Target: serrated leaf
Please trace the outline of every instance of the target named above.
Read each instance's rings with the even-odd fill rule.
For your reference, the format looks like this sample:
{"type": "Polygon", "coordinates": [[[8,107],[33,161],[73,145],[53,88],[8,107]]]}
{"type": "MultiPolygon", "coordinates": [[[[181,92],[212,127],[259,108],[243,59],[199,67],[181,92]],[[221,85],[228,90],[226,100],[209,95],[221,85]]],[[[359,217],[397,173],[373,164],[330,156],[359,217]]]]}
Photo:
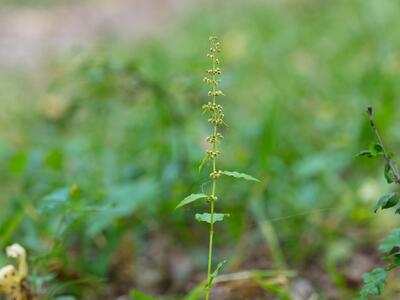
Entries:
{"type": "Polygon", "coordinates": [[[378,144],[374,143],[376,144],[371,144],[369,148],[370,152],[372,156],[375,156],[383,154],[383,147],[379,144],[378,144]]]}
{"type": "Polygon", "coordinates": [[[204,166],[207,162],[209,158],[208,154],[206,154],[203,159],[198,168],[198,173],[202,173],[201,172],[204,166]]]}
{"type": "Polygon", "coordinates": [[[246,180],[259,182],[261,181],[249,175],[244,173],[240,173],[236,171],[220,171],[221,174],[228,176],[234,177],[240,179],[244,179],[246,180]]]}
{"type": "Polygon", "coordinates": [[[396,248],[400,248],[400,228],[395,228],[397,229],[393,229],[387,237],[380,243],[379,248],[380,251],[385,254],[390,254],[393,249],[396,248]]]}
{"type": "Polygon", "coordinates": [[[399,195],[395,193],[388,193],[380,198],[377,204],[374,206],[373,211],[375,213],[380,209],[385,209],[390,208],[396,205],[397,205],[400,200],[400,195],[399,195]]]}
{"type": "MultiPolygon", "coordinates": [[[[200,222],[205,222],[211,224],[211,214],[207,213],[203,213],[201,214],[197,214],[195,215],[195,219],[200,222]]],[[[230,216],[230,214],[218,213],[214,213],[213,218],[213,223],[215,223],[219,221],[223,221],[224,218],[230,216]]]]}
{"type": "Polygon", "coordinates": [[[203,198],[207,198],[208,196],[204,194],[192,194],[188,196],[177,205],[175,209],[177,209],[191,203],[195,201],[203,198]]]}
{"type": "Polygon", "coordinates": [[[377,268],[372,271],[363,275],[364,284],[360,292],[360,300],[364,300],[368,299],[368,296],[373,295],[380,295],[384,289],[387,272],[385,269],[381,268],[377,268]]]}
{"type": "Polygon", "coordinates": [[[395,181],[395,177],[393,173],[392,168],[391,169],[390,164],[386,163],[385,162],[384,171],[384,175],[387,182],[388,183],[390,184],[394,182],[395,181]]]}
{"type": "Polygon", "coordinates": [[[211,286],[213,282],[217,277],[219,273],[222,268],[226,263],[227,261],[225,260],[219,263],[214,271],[210,276],[210,283],[209,281],[208,286],[211,286]]]}

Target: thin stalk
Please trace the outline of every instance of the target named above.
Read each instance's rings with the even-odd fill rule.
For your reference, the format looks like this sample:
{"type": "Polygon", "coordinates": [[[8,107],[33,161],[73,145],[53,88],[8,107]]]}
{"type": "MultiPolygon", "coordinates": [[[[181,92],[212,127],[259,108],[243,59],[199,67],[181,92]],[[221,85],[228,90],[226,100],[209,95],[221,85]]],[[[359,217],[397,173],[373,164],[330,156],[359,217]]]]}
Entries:
{"type": "MultiPolygon", "coordinates": [[[[214,212],[216,188],[216,179],[217,178],[213,177],[212,184],[212,191],[210,199],[210,223],[209,244],[208,265],[207,276],[206,299],[209,300],[209,297],[211,289],[211,275],[212,261],[213,247],[214,225],[214,212]]],[[[216,141],[217,133],[217,122],[213,122],[213,134],[212,151],[215,152],[217,151],[217,145],[216,141]]],[[[213,104],[216,105],[216,98],[215,94],[216,90],[216,86],[215,82],[216,78],[215,74],[213,74],[212,78],[214,82],[212,85],[213,97],[213,104]]],[[[216,161],[216,157],[213,157],[213,173],[217,172],[216,161]]],[[[213,71],[216,67],[216,62],[214,56],[212,60],[213,64],[213,71]]],[[[217,118],[217,113],[215,109],[213,115],[215,121],[217,118]]]]}
{"type": "Polygon", "coordinates": [[[208,262],[208,272],[207,279],[206,296],[206,300],[209,300],[209,296],[211,288],[211,272],[212,262],[213,244],[213,240],[214,230],[213,226],[214,208],[214,201],[211,201],[210,206],[211,206],[210,211],[210,222],[211,220],[210,229],[209,249],[208,262]]]}

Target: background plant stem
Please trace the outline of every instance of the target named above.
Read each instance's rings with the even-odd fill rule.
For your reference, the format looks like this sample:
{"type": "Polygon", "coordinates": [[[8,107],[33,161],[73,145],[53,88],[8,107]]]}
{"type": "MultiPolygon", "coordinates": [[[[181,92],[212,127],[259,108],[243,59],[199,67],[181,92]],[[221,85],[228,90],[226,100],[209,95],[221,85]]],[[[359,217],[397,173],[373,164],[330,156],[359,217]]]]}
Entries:
{"type": "Polygon", "coordinates": [[[378,143],[382,148],[384,158],[388,165],[391,169],[393,173],[396,184],[400,184],[400,174],[398,170],[397,165],[393,158],[390,156],[383,143],[383,141],[381,137],[373,119],[373,111],[372,107],[368,107],[367,111],[370,123],[371,126],[375,134],[378,143]]]}

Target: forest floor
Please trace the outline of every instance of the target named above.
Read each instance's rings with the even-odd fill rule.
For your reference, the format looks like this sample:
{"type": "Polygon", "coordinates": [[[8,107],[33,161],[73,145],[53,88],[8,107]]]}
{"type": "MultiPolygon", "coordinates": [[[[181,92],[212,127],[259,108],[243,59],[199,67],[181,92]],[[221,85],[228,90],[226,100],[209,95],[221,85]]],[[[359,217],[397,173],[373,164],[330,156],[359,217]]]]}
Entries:
{"type": "MultiPolygon", "coordinates": [[[[176,50],[172,54],[160,46],[154,57],[152,51],[144,51],[132,60],[121,55],[123,65],[136,66],[136,59],[144,64],[144,68],[123,68],[110,75],[106,67],[112,64],[112,56],[105,55],[103,77],[92,71],[99,71],[91,58],[101,52],[94,52],[77,71],[69,72],[70,61],[62,61],[62,55],[76,49],[94,48],[103,41],[127,41],[128,53],[135,53],[134,43],[140,44],[148,38],[168,35],[205,0],[63,0],[47,5],[5,5],[0,0],[0,72],[9,75],[8,70],[26,70],[31,77],[40,77],[34,70],[44,68],[51,58],[61,55],[63,73],[54,81],[63,88],[36,93],[32,99],[48,96],[48,103],[61,103],[64,97],[76,101],[92,97],[109,101],[114,113],[99,118],[96,104],[82,101],[82,113],[88,113],[92,118],[76,113],[76,125],[64,126],[76,109],[65,109],[61,119],[54,120],[44,113],[32,114],[32,106],[25,105],[30,91],[42,90],[47,81],[36,86],[17,77],[5,83],[0,81],[0,126],[10,142],[28,148],[14,155],[22,160],[36,153],[36,141],[45,141],[41,149],[43,156],[60,152],[67,158],[76,139],[92,142],[97,150],[98,130],[92,130],[109,123],[122,131],[116,137],[115,157],[119,156],[119,149],[140,152],[141,140],[150,148],[153,157],[160,157],[161,165],[149,163],[142,176],[152,182],[160,179],[160,170],[170,171],[175,162],[165,153],[175,153],[175,145],[163,133],[168,130],[175,134],[175,123],[166,129],[165,120],[169,120],[170,108],[158,107],[160,89],[168,95],[180,95],[166,105],[181,105],[181,98],[189,99],[185,116],[199,114],[194,105],[202,91],[190,78],[199,79],[196,68],[204,63],[188,55],[182,45],[190,45],[190,51],[196,52],[195,46],[202,28],[209,34],[210,19],[223,24],[228,21],[226,37],[228,66],[237,72],[237,76],[227,77],[230,105],[240,105],[241,112],[232,115],[232,124],[240,124],[247,115],[255,122],[243,122],[243,129],[237,130],[238,140],[252,142],[249,132],[259,133],[260,145],[246,153],[240,143],[230,151],[252,157],[255,150],[260,161],[254,164],[257,171],[264,162],[263,157],[271,155],[278,163],[267,167],[272,179],[268,183],[268,208],[278,207],[270,212],[280,223],[276,225],[288,270],[295,272],[294,276],[272,275],[267,278],[253,278],[254,270],[275,270],[273,249],[262,243],[261,230],[252,218],[241,226],[231,223],[228,232],[242,232],[238,250],[233,253],[231,244],[218,252],[233,258],[230,266],[224,270],[213,291],[215,300],[274,299],[282,291],[289,291],[294,300],[316,300],[322,293],[325,299],[353,299],[362,283],[362,274],[383,264],[377,249],[379,233],[389,231],[390,222],[374,223],[389,217],[375,218],[359,190],[363,190],[364,182],[357,177],[367,173],[363,162],[352,162],[351,157],[371,141],[371,133],[365,116],[361,116],[365,99],[375,99],[395,93],[396,77],[382,68],[378,59],[374,60],[376,49],[391,49],[395,43],[389,38],[364,32],[364,21],[356,26],[359,37],[349,30],[358,15],[360,3],[327,4],[299,9],[288,4],[276,9],[252,10],[246,14],[241,9],[230,13],[232,3],[217,12],[222,16],[194,19],[190,27],[182,26],[180,39],[172,39],[176,50]],[[154,103],[152,119],[134,140],[128,129],[133,127],[132,119],[141,120],[142,110],[126,119],[120,116],[146,106],[139,100],[132,105],[130,89],[124,89],[127,79],[147,77],[154,81],[137,94],[137,99],[149,99],[154,103]],[[302,215],[313,200],[318,207],[337,205],[334,210],[318,209],[310,215],[302,215]],[[48,146],[50,120],[57,133],[48,146]],[[282,142],[270,145],[267,133],[273,138],[282,136],[282,142]],[[342,190],[330,190],[332,177],[342,190]],[[337,170],[331,167],[342,159],[346,162],[337,170]],[[319,118],[306,118],[311,110],[319,118]],[[365,127],[368,133],[358,136],[360,129],[365,127]],[[155,137],[150,133],[161,132],[163,136],[155,137]],[[256,99],[243,103],[243,97],[256,99]],[[188,64],[181,62],[188,57],[192,59],[188,64]],[[196,73],[192,77],[184,78],[190,72],[196,73]],[[170,74],[181,74],[172,80],[170,74]],[[122,80],[107,80],[115,76],[122,80]],[[290,196],[281,196],[285,190],[290,196]],[[294,201],[291,195],[300,195],[294,201]]],[[[146,216],[156,216],[149,227],[144,226],[140,247],[128,238],[122,241],[113,257],[105,286],[104,300],[126,295],[133,286],[148,294],[173,295],[189,292],[205,279],[204,265],[193,258],[205,254],[208,240],[201,247],[193,228],[185,225],[185,234],[172,225],[170,205],[175,206],[176,197],[197,181],[182,180],[177,175],[177,182],[171,190],[171,198],[156,207],[143,211],[146,216]],[[185,243],[177,242],[176,233],[193,238],[185,243]]],[[[375,200],[374,190],[386,189],[372,172],[364,183],[375,200]]],[[[227,208],[244,214],[251,210],[246,204],[232,201],[227,208]]],[[[142,165],[141,156],[127,158],[120,166],[142,165]]],[[[178,118],[183,130],[192,130],[195,121],[188,121],[178,118]]],[[[105,181],[101,175],[93,171],[92,187],[105,181]]],[[[86,156],[73,154],[78,166],[86,166],[86,156]]],[[[17,179],[14,175],[1,172],[5,179],[2,187],[17,179]]],[[[43,168],[38,184],[52,182],[43,168]]],[[[91,156],[103,162],[103,152],[92,151],[91,156]]],[[[5,197],[14,200],[16,182],[5,197]]],[[[189,147],[188,160],[199,154],[189,147]]],[[[131,222],[127,228],[118,229],[130,236],[131,222]]],[[[58,278],[73,281],[76,277],[63,277],[61,270],[58,278]]],[[[394,119],[393,108],[383,112],[394,119]]],[[[170,186],[169,176],[165,176],[163,186],[170,186]]],[[[71,257],[78,257],[78,249],[73,247],[71,257]]],[[[176,161],[176,170],[180,170],[182,161],[176,161]]],[[[54,0],[18,0],[42,2],[54,0]]],[[[393,105],[391,96],[387,96],[387,102],[393,105]]],[[[21,183],[21,194],[27,193],[21,183]]],[[[372,22],[369,28],[379,28],[372,22]]]]}

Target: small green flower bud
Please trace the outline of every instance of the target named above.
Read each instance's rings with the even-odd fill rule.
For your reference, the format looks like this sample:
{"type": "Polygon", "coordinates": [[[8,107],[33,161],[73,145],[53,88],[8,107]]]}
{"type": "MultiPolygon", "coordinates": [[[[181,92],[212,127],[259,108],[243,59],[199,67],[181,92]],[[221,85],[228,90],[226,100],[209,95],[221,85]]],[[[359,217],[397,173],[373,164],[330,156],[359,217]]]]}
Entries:
{"type": "Polygon", "coordinates": [[[207,198],[208,202],[215,201],[219,198],[217,196],[213,196],[211,195],[207,198]]]}
{"type": "Polygon", "coordinates": [[[210,177],[214,180],[220,177],[221,176],[221,172],[220,171],[217,171],[210,173],[210,177]]]}

